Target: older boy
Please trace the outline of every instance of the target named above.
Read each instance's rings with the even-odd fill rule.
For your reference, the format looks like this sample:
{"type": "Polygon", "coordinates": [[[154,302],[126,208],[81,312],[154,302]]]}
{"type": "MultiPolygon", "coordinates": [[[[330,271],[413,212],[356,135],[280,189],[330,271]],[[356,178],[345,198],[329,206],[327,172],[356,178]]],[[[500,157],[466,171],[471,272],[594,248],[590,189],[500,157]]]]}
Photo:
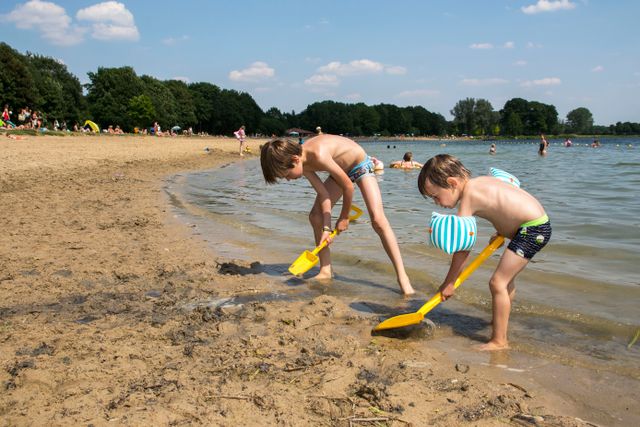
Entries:
{"type": "MultiPolygon", "coordinates": [[[[354,182],[360,188],[371,219],[372,226],[381,239],[383,246],[395,269],[399,286],[405,295],[412,295],[414,291],[406,274],[395,235],[384,213],[380,191],[375,177],[373,163],[362,147],[350,139],[335,135],[323,134],[307,140],[303,146],[289,139],[275,139],[263,145],[261,149],[261,164],[265,181],[272,184],[283,178],[289,180],[306,177],[316,191],[317,196],[309,216],[317,245],[326,240],[330,243],[331,223],[331,209],[339,198],[343,197],[342,209],[334,227],[340,232],[347,230],[349,223],[348,217],[354,192],[354,182]],[[328,172],[330,176],[323,182],[316,173],[321,171],[328,172]]],[[[332,273],[329,247],[319,253],[320,271],[316,279],[331,279],[332,273]]]]}

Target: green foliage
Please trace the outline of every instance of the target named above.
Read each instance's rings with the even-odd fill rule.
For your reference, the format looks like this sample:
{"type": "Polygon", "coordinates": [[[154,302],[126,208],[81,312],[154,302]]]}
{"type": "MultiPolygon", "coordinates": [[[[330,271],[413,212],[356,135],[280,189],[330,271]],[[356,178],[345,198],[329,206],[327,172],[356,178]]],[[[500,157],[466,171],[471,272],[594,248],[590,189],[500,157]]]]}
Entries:
{"type": "Polygon", "coordinates": [[[139,78],[131,67],[111,68],[104,68],[100,67],[96,73],[88,72],[90,83],[86,85],[87,91],[87,99],[92,120],[104,128],[110,125],[120,125],[123,129],[130,130],[134,127],[127,110],[129,106],[129,100],[144,93],[145,86],[143,81],[139,78]]]}
{"type": "Polygon", "coordinates": [[[140,128],[146,128],[152,125],[157,114],[152,102],[148,95],[140,95],[130,98],[128,106],[128,122],[131,123],[140,128]]]}
{"type": "Polygon", "coordinates": [[[555,106],[549,105],[534,101],[528,101],[521,98],[513,98],[505,103],[504,107],[500,112],[500,124],[503,129],[503,133],[507,135],[520,135],[524,134],[531,135],[542,133],[555,133],[559,130],[558,115],[555,106]]]}
{"type": "Polygon", "coordinates": [[[0,63],[2,66],[0,73],[1,107],[7,104],[14,110],[28,106],[35,109],[40,98],[38,90],[34,82],[28,62],[24,56],[20,54],[5,43],[0,43],[0,63]]]}
{"type": "Polygon", "coordinates": [[[567,115],[567,120],[566,125],[569,132],[581,133],[583,134],[592,132],[593,124],[593,117],[591,112],[587,108],[583,107],[580,107],[571,111],[567,115]]]}
{"type": "Polygon", "coordinates": [[[40,99],[35,108],[44,112],[50,120],[54,119],[70,121],[79,121],[86,112],[86,102],[82,92],[82,87],[78,79],[68,71],[66,65],[52,58],[32,54],[28,54],[27,58],[35,84],[40,95],[40,99]]]}
{"type": "Polygon", "coordinates": [[[450,112],[454,117],[453,121],[459,131],[462,133],[470,135],[485,135],[490,133],[492,129],[498,121],[499,115],[495,113],[490,102],[484,99],[467,98],[458,102],[450,112]]]}

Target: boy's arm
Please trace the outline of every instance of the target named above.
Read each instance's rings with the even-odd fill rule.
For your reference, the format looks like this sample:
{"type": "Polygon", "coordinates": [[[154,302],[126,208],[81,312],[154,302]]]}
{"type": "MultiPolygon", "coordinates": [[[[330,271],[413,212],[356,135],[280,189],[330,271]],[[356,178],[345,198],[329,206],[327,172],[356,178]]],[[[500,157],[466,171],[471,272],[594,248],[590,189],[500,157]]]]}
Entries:
{"type": "Polygon", "coordinates": [[[342,190],[342,207],[340,215],[337,221],[336,226],[339,232],[345,231],[348,227],[349,223],[348,219],[354,192],[354,187],[352,182],[342,168],[331,158],[329,161],[323,162],[323,169],[330,173],[332,178],[342,190]]]}
{"type": "Polygon", "coordinates": [[[455,291],[454,284],[461,272],[464,264],[469,255],[470,251],[460,251],[454,253],[452,259],[450,267],[448,273],[439,289],[442,295],[442,299],[445,300],[449,298],[453,295],[455,291]]]}

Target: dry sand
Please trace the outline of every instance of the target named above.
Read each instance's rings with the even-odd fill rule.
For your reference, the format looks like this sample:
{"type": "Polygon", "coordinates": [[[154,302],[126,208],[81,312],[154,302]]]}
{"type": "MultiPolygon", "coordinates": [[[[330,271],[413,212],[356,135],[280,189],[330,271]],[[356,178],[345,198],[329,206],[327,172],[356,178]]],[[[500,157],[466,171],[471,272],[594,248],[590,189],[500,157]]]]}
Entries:
{"type": "MultiPolygon", "coordinates": [[[[163,178],[182,171],[204,169],[239,160],[236,142],[230,139],[102,137],[38,137],[17,141],[0,137],[0,424],[5,425],[329,425],[343,426],[366,425],[549,425],[584,426],[580,406],[568,396],[524,382],[516,384],[495,371],[456,363],[440,350],[427,351],[414,340],[370,335],[375,319],[360,316],[339,300],[324,295],[304,301],[256,302],[223,307],[197,305],[189,310],[189,303],[257,293],[274,285],[257,264],[247,265],[219,259],[186,226],[173,221],[163,189],[163,178]]],[[[416,340],[427,340],[434,329],[425,327],[416,340]]],[[[249,145],[256,154],[260,141],[250,140],[249,145]]]]}

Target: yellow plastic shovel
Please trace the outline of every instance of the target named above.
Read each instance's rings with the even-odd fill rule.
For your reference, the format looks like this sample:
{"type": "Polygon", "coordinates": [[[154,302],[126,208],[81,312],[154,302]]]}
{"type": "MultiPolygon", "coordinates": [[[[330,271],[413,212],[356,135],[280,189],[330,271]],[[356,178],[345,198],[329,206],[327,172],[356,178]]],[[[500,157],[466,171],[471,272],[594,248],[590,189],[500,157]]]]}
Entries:
{"type": "MultiPolygon", "coordinates": [[[[292,274],[296,276],[301,275],[308,271],[318,263],[319,259],[317,255],[327,244],[326,240],[312,251],[304,251],[291,265],[288,270],[292,274]]],[[[352,204],[351,209],[354,213],[349,216],[349,221],[353,221],[361,216],[363,212],[360,208],[352,204]]],[[[330,236],[332,240],[337,234],[338,230],[334,229],[330,236]]]]}
{"type": "MultiPolygon", "coordinates": [[[[439,292],[420,308],[417,312],[404,314],[392,317],[378,324],[373,330],[378,331],[403,327],[418,324],[422,321],[425,315],[439,304],[442,300],[442,294],[439,292]]],[[[490,255],[504,243],[504,236],[499,236],[486,247],[483,250],[463,271],[459,276],[454,284],[454,289],[458,288],[490,255]]]]}

